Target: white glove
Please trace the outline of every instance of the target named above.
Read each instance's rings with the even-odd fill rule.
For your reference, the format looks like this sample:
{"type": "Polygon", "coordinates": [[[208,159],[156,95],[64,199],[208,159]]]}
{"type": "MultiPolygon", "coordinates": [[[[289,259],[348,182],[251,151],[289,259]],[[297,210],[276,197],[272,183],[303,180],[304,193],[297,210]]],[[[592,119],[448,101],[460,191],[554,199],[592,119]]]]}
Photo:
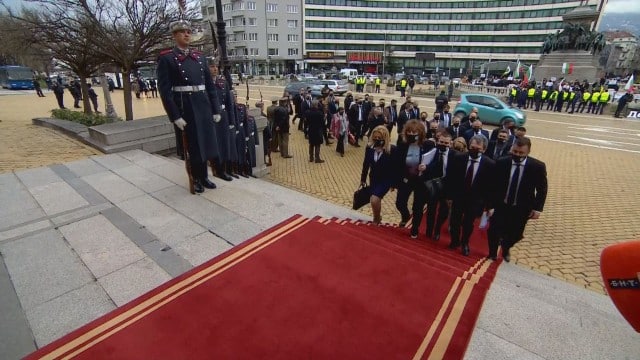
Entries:
{"type": "Polygon", "coordinates": [[[187,124],[187,123],[184,119],[180,118],[174,121],[174,125],[178,127],[180,130],[184,130],[184,129],[187,124]]]}
{"type": "Polygon", "coordinates": [[[222,104],[221,107],[222,110],[226,110],[224,109],[226,108],[224,104],[222,104]]]}
{"type": "Polygon", "coordinates": [[[214,114],[213,117],[213,121],[217,123],[221,120],[221,115],[218,114],[214,114]]]}

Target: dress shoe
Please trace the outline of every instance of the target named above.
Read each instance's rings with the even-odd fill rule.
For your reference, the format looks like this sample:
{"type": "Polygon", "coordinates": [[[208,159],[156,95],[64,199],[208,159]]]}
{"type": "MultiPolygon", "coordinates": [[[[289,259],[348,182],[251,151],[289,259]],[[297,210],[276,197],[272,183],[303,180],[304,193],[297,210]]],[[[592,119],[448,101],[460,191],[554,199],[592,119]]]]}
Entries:
{"type": "Polygon", "coordinates": [[[357,147],[362,147],[357,143],[356,143],[352,146],[357,147]]]}
{"type": "Polygon", "coordinates": [[[225,181],[232,181],[232,177],[226,174],[227,173],[222,173],[218,175],[216,175],[216,176],[221,179],[225,181]]]}
{"type": "Polygon", "coordinates": [[[315,159],[315,163],[324,163],[325,161],[321,159],[317,159],[316,161],[315,159]]]}
{"type": "Polygon", "coordinates": [[[489,255],[485,258],[495,261],[497,260],[497,256],[495,255],[489,255]]]}
{"type": "Polygon", "coordinates": [[[457,249],[460,245],[459,243],[455,242],[451,242],[448,247],[450,248],[448,249],[457,249]]]}
{"type": "Polygon", "coordinates": [[[407,221],[401,221],[400,223],[399,221],[398,227],[402,228],[406,226],[407,221]]]}
{"type": "Polygon", "coordinates": [[[236,179],[240,179],[239,178],[238,174],[237,174],[233,172],[232,172],[227,175],[229,175],[234,178],[236,179]]]}
{"type": "Polygon", "coordinates": [[[508,254],[503,254],[503,258],[506,262],[510,262],[510,254],[506,253],[508,254]]]}
{"type": "Polygon", "coordinates": [[[469,256],[470,250],[468,245],[463,245],[462,248],[462,254],[465,256],[469,256]]]}
{"type": "Polygon", "coordinates": [[[286,159],[293,158],[293,156],[292,155],[289,155],[285,156],[281,156],[286,159]]]}
{"type": "Polygon", "coordinates": [[[194,182],[194,189],[196,193],[202,193],[204,192],[204,188],[201,182],[197,180],[195,181],[194,182]]]}
{"type": "Polygon", "coordinates": [[[215,189],[217,186],[212,182],[208,179],[204,179],[202,182],[202,185],[206,188],[211,189],[215,189]]]}
{"type": "Polygon", "coordinates": [[[418,233],[418,229],[412,229],[410,235],[412,239],[417,239],[418,233]]]}
{"type": "Polygon", "coordinates": [[[239,175],[245,178],[249,178],[249,174],[248,176],[244,170],[242,171],[241,172],[240,170],[239,175]]]}
{"type": "Polygon", "coordinates": [[[433,237],[433,241],[439,241],[440,237],[440,233],[435,233],[433,237]]]}
{"type": "Polygon", "coordinates": [[[315,159],[311,158],[310,157],[309,162],[314,162],[314,160],[315,159]]]}

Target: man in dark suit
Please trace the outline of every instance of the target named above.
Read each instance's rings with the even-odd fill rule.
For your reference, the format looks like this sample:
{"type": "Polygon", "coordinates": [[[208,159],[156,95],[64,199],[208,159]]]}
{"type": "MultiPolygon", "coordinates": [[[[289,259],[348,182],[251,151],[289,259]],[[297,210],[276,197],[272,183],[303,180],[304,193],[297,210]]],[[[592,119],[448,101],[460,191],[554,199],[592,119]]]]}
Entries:
{"type": "Polygon", "coordinates": [[[440,126],[444,128],[448,128],[452,123],[452,114],[448,111],[450,111],[450,107],[448,104],[443,107],[443,111],[440,115],[440,119],[441,123],[440,126]]]}
{"type": "Polygon", "coordinates": [[[451,134],[452,139],[456,140],[455,139],[463,135],[462,131],[460,131],[460,126],[461,118],[457,116],[454,116],[452,120],[452,124],[447,129],[448,133],[451,134]]]}
{"type": "Polygon", "coordinates": [[[451,135],[447,131],[440,130],[437,137],[437,152],[433,160],[427,166],[426,175],[427,179],[433,179],[442,178],[444,187],[443,192],[427,199],[427,221],[426,236],[437,242],[440,238],[440,234],[442,226],[448,217],[449,213],[449,208],[446,195],[446,190],[449,180],[447,169],[449,165],[454,163],[455,159],[458,154],[455,150],[451,149],[452,141],[451,135]]]}
{"type": "Polygon", "coordinates": [[[464,136],[464,133],[468,130],[472,128],[472,126],[473,122],[477,120],[478,118],[477,108],[473,108],[472,112],[467,116],[462,118],[460,125],[461,126],[460,130],[460,136],[464,136]]]}
{"type": "Polygon", "coordinates": [[[526,137],[516,138],[511,150],[511,157],[506,157],[498,160],[495,169],[495,212],[492,217],[490,227],[488,231],[489,247],[489,258],[495,260],[497,256],[498,245],[502,245],[502,255],[506,262],[510,262],[510,250],[516,243],[522,239],[524,230],[529,219],[538,219],[543,209],[547,194],[547,181],[546,166],[543,162],[528,156],[531,148],[531,140],[526,137]]]}
{"type": "Polygon", "coordinates": [[[507,119],[503,122],[502,126],[492,130],[490,138],[489,137],[490,142],[496,140],[498,133],[501,129],[503,129],[507,130],[509,135],[514,135],[516,127],[515,123],[513,119],[507,119]]]}
{"type": "Polygon", "coordinates": [[[347,113],[349,121],[350,131],[355,137],[355,147],[361,147],[358,143],[362,135],[361,134],[366,118],[365,115],[365,109],[362,98],[359,94],[356,98],[354,103],[352,103],[347,113]]]}
{"type": "MultiPolygon", "coordinates": [[[[292,120],[292,124],[295,124],[295,120],[297,119],[301,119],[302,118],[302,103],[306,100],[305,97],[305,93],[304,88],[300,88],[299,93],[294,96],[292,102],[293,100],[295,114],[293,119],[292,120]]],[[[298,126],[298,130],[302,131],[303,127],[302,120],[301,120],[298,126]]]]}
{"type": "Polygon", "coordinates": [[[387,122],[386,126],[389,132],[390,133],[396,123],[397,123],[398,117],[397,100],[393,99],[392,98],[390,106],[384,108],[384,115],[387,122]]]}
{"type": "Polygon", "coordinates": [[[469,256],[469,240],[472,233],[474,220],[481,216],[484,209],[490,209],[491,193],[495,162],[487,156],[482,156],[487,147],[488,139],[482,135],[475,135],[469,140],[468,154],[461,154],[447,171],[450,178],[448,194],[452,201],[452,207],[450,223],[451,242],[449,246],[453,250],[462,245],[462,255],[469,256]]]}
{"type": "MultiPolygon", "coordinates": [[[[417,119],[417,117],[415,117],[415,113],[413,110],[413,104],[409,102],[405,104],[405,108],[402,110],[398,116],[397,125],[397,130],[398,134],[401,134],[403,130],[404,126],[409,120],[413,119],[417,119]]],[[[398,141],[396,142],[400,143],[401,141],[401,136],[398,136],[398,141]]]]}
{"type": "Polygon", "coordinates": [[[509,132],[504,129],[499,129],[497,136],[495,140],[490,140],[485,155],[491,157],[494,161],[505,156],[509,155],[512,143],[516,136],[509,136],[509,132]]]}
{"type": "Polygon", "coordinates": [[[310,94],[306,94],[305,98],[301,103],[301,111],[299,129],[303,130],[305,134],[305,137],[307,137],[307,129],[306,118],[306,114],[311,108],[312,99],[310,94]]]}
{"type": "Polygon", "coordinates": [[[479,120],[475,120],[472,124],[472,128],[466,131],[465,130],[464,137],[468,144],[472,136],[479,135],[485,136],[488,141],[490,136],[489,131],[482,129],[482,122],[479,120]]]}

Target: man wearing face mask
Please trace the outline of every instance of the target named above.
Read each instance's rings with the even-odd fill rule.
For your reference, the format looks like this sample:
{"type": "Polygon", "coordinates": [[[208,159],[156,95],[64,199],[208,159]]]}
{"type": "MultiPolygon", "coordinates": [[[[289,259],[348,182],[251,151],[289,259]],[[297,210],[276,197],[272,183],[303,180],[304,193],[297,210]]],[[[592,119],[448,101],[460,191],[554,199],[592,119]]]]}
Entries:
{"type": "Polygon", "coordinates": [[[440,238],[441,229],[449,214],[449,208],[446,195],[449,179],[447,170],[449,165],[455,162],[455,158],[460,154],[451,148],[452,140],[451,135],[447,132],[442,130],[439,134],[436,147],[437,152],[434,158],[427,166],[426,175],[427,179],[443,178],[444,191],[432,198],[427,199],[427,221],[426,236],[437,242],[440,238]]]}
{"type": "Polygon", "coordinates": [[[311,95],[310,94],[306,94],[305,98],[301,104],[301,108],[300,123],[303,130],[306,138],[308,137],[307,130],[307,125],[306,116],[307,112],[311,109],[312,101],[311,95]]]}
{"type": "Polygon", "coordinates": [[[496,139],[490,142],[487,148],[486,155],[491,157],[492,159],[496,160],[503,157],[508,155],[510,150],[511,145],[510,136],[508,131],[504,129],[499,129],[496,139]]]}
{"type": "Polygon", "coordinates": [[[404,104],[404,108],[400,113],[398,117],[397,124],[397,129],[398,135],[397,144],[399,144],[403,141],[401,136],[400,136],[403,132],[404,125],[409,121],[413,119],[417,119],[413,110],[413,104],[409,102],[404,104]]]}
{"type": "Polygon", "coordinates": [[[460,130],[460,126],[461,118],[457,116],[456,116],[452,119],[452,123],[447,129],[448,133],[451,134],[452,139],[454,140],[462,136],[462,132],[460,130]]]}
{"type": "Polygon", "coordinates": [[[469,143],[470,138],[476,135],[480,135],[485,136],[488,140],[490,136],[489,132],[486,130],[482,129],[482,122],[478,120],[474,120],[472,124],[472,128],[468,130],[464,133],[464,137],[467,142],[469,143]]]}
{"type": "Polygon", "coordinates": [[[523,233],[529,219],[538,219],[542,213],[547,194],[547,179],[546,166],[543,162],[528,156],[531,149],[531,140],[525,136],[516,139],[511,149],[511,157],[505,157],[497,161],[495,169],[495,175],[496,189],[494,201],[496,206],[488,232],[489,246],[489,258],[495,260],[497,256],[498,246],[502,245],[502,255],[506,262],[510,262],[510,249],[523,238],[523,233]]]}
{"type": "Polygon", "coordinates": [[[355,101],[349,109],[348,114],[351,132],[355,138],[355,147],[360,147],[358,142],[361,137],[361,131],[363,126],[366,119],[365,114],[365,110],[363,102],[361,96],[357,96],[355,101]]]}
{"type": "Polygon", "coordinates": [[[398,119],[397,101],[394,99],[392,99],[390,104],[388,107],[384,108],[384,115],[387,122],[386,126],[390,134],[398,119]]]}
{"type": "Polygon", "coordinates": [[[487,156],[482,156],[488,144],[487,136],[479,135],[473,135],[470,140],[468,147],[468,153],[457,157],[455,162],[448,169],[451,180],[448,193],[452,201],[450,225],[451,239],[450,248],[455,249],[462,245],[462,255],[469,256],[469,240],[473,231],[474,221],[482,215],[483,210],[491,208],[491,197],[493,182],[493,174],[495,166],[495,162],[487,156]]]}
{"type": "Polygon", "coordinates": [[[450,107],[448,104],[443,107],[443,111],[441,115],[441,127],[446,129],[447,128],[452,125],[452,115],[450,112],[450,107]]]}

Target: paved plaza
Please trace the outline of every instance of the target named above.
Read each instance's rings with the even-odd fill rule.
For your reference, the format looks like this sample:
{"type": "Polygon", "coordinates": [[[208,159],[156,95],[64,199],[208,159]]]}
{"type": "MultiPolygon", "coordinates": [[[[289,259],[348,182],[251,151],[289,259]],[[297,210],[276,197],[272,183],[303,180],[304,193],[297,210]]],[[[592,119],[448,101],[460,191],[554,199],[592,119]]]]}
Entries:
{"type": "MultiPolygon", "coordinates": [[[[527,133],[533,140],[532,155],[547,163],[549,182],[549,193],[543,216],[538,220],[529,222],[524,239],[513,249],[512,256],[515,263],[604,294],[599,268],[599,252],[609,244],[640,238],[639,208],[640,196],[635,180],[640,168],[640,121],[588,115],[528,111],[527,133]]],[[[47,97],[39,98],[31,94],[0,96],[0,130],[3,136],[0,146],[0,172],[66,162],[96,154],[97,151],[52,130],[32,126],[30,118],[48,115],[49,110],[55,106],[55,99],[49,92],[47,97]]],[[[338,156],[334,146],[322,146],[321,155],[327,162],[322,164],[309,163],[307,141],[293,125],[290,146],[293,159],[281,159],[277,153],[273,154],[274,165],[268,180],[342,206],[350,207],[353,191],[358,187],[364,150],[360,148],[348,147],[344,158],[338,156]]],[[[135,119],[164,114],[159,99],[137,99],[133,98],[135,119]]],[[[251,85],[250,105],[260,98],[259,89],[266,100],[282,94],[282,87],[251,85]]],[[[389,193],[383,202],[383,221],[398,222],[399,216],[394,205],[396,193],[389,193]]],[[[434,112],[434,99],[414,97],[422,111],[434,112]]],[[[121,91],[116,91],[112,96],[119,116],[124,114],[121,91]]],[[[371,94],[376,101],[384,97],[388,103],[392,96],[384,94],[371,94]]],[[[242,87],[238,89],[240,100],[245,98],[246,90],[242,87]]],[[[370,215],[370,207],[365,207],[360,212],[370,215]]],[[[402,101],[397,91],[393,96],[402,101]]]]}

